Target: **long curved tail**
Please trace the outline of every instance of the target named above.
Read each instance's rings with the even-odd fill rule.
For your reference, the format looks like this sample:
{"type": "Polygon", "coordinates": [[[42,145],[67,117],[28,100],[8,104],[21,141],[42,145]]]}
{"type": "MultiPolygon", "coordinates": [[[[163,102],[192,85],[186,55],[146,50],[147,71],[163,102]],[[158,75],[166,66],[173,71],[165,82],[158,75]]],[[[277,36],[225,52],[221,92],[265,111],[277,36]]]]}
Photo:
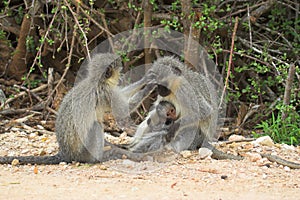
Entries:
{"type": "Polygon", "coordinates": [[[58,164],[61,162],[63,162],[63,159],[58,155],[60,154],[55,154],[57,155],[49,156],[4,156],[0,157],[0,164],[11,164],[14,159],[17,159],[19,162],[19,164],[47,164],[45,165],[52,164],[58,164]]]}

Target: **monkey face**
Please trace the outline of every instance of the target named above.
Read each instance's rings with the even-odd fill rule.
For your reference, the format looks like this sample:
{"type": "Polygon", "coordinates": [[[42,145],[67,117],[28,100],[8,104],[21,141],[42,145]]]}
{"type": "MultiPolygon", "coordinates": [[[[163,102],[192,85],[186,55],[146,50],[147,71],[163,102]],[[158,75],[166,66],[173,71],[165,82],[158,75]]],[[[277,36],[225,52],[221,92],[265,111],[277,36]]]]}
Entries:
{"type": "Polygon", "coordinates": [[[104,78],[106,83],[112,86],[114,86],[118,85],[120,76],[120,72],[122,68],[122,64],[120,60],[118,59],[117,59],[107,67],[104,74],[104,78]]]}
{"type": "Polygon", "coordinates": [[[104,76],[106,79],[110,78],[113,74],[113,70],[111,64],[106,70],[104,76]]]}
{"type": "Polygon", "coordinates": [[[165,97],[171,94],[171,90],[170,90],[166,87],[162,85],[158,84],[157,87],[157,91],[160,96],[165,97]]]}

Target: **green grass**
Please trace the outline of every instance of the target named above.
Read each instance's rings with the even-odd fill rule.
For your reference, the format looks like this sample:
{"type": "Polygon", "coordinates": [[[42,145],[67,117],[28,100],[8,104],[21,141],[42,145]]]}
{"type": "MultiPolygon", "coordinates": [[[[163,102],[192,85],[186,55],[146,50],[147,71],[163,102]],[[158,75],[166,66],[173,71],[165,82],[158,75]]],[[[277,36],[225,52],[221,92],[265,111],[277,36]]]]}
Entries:
{"type": "MultiPolygon", "coordinates": [[[[300,141],[300,115],[294,111],[294,112],[289,113],[289,115],[285,118],[287,119],[282,120],[281,113],[276,114],[272,113],[272,117],[268,120],[262,122],[255,127],[258,129],[262,129],[264,133],[263,135],[269,135],[275,142],[279,143],[283,143],[291,145],[299,145],[300,141]]],[[[261,136],[261,135],[254,133],[254,137],[258,137],[261,136]]]]}

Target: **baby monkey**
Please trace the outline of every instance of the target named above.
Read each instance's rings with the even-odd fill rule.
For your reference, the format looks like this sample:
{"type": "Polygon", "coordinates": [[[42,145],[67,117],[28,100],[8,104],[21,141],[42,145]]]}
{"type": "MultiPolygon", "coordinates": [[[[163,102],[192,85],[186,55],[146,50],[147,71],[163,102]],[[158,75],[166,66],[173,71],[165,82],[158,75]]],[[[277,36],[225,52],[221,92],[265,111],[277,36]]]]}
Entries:
{"type": "Polygon", "coordinates": [[[126,148],[135,153],[142,153],[153,152],[162,149],[165,145],[169,143],[174,136],[177,128],[178,130],[179,123],[175,123],[176,119],[177,119],[175,106],[171,103],[166,101],[160,101],[155,104],[152,109],[149,113],[146,118],[138,127],[135,136],[130,144],[123,146],[126,148]]]}

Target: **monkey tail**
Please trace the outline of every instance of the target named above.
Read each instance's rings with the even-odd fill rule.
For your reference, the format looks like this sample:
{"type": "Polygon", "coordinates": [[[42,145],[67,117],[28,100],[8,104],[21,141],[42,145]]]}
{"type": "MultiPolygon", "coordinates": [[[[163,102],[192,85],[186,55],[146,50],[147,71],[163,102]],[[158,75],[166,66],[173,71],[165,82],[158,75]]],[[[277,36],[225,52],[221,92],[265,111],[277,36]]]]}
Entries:
{"type": "Polygon", "coordinates": [[[59,154],[55,154],[57,155],[49,156],[8,156],[0,157],[0,164],[11,164],[13,160],[17,159],[21,165],[26,164],[46,164],[44,165],[53,164],[58,164],[63,161],[61,158],[59,154]]]}
{"type": "Polygon", "coordinates": [[[232,154],[225,153],[219,150],[214,147],[212,149],[212,155],[211,157],[218,160],[230,159],[231,160],[240,160],[245,159],[241,156],[237,156],[232,154]]]}
{"type": "Polygon", "coordinates": [[[300,169],[300,163],[297,163],[286,160],[274,155],[268,154],[261,154],[261,156],[266,158],[272,162],[275,162],[281,165],[291,167],[289,168],[296,169],[300,169]]]}

